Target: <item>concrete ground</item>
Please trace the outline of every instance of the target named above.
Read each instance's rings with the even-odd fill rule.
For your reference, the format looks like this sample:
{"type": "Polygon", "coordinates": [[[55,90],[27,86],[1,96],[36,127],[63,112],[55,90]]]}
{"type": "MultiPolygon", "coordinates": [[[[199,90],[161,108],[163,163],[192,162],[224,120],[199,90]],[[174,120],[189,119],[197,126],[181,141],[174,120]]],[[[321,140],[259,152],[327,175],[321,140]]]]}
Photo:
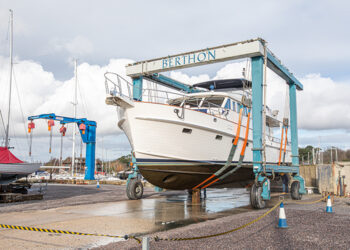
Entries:
{"type": "MultiPolygon", "coordinates": [[[[289,204],[290,199],[286,200],[285,209],[289,228],[285,229],[277,228],[279,210],[277,209],[259,221],[254,224],[235,232],[216,237],[204,239],[183,241],[155,241],[154,237],[167,238],[176,238],[208,235],[227,231],[245,224],[265,213],[269,209],[259,210],[254,210],[240,214],[230,215],[225,217],[190,225],[172,230],[146,235],[151,238],[150,243],[150,249],[261,249],[350,249],[350,198],[337,198],[333,207],[334,213],[332,214],[325,213],[326,203],[322,202],[310,205],[289,204]]],[[[107,245],[99,249],[141,249],[139,244],[132,240],[107,245]]],[[[303,200],[316,200],[321,197],[318,195],[305,196],[303,200]]],[[[270,202],[268,206],[272,207],[276,199],[270,202]]]]}
{"type": "MultiPolygon", "coordinates": [[[[186,193],[182,191],[168,191],[156,194],[150,187],[145,189],[144,199],[131,201],[126,198],[125,191],[125,186],[103,185],[98,189],[93,185],[69,185],[49,184],[44,200],[5,204],[0,204],[0,224],[20,225],[88,233],[97,233],[115,235],[131,234],[140,237],[146,236],[155,237],[188,237],[223,232],[246,223],[256,218],[267,210],[252,210],[249,206],[249,193],[244,189],[208,189],[207,198],[202,200],[200,204],[193,204],[188,198],[186,193]]],[[[322,202],[312,205],[304,205],[290,204],[286,205],[287,222],[290,228],[282,230],[276,228],[278,217],[278,209],[255,224],[236,232],[222,236],[200,240],[168,242],[164,241],[156,242],[151,239],[151,249],[246,249],[277,248],[324,249],[329,248],[350,249],[350,204],[350,199],[338,199],[335,204],[335,214],[328,214],[324,212],[326,204],[322,202]]],[[[85,236],[0,229],[0,249],[88,249],[92,248],[109,249],[141,249],[140,245],[131,239],[127,240],[103,237],[85,236]]],[[[311,200],[316,200],[320,196],[313,195],[304,197],[311,200]]],[[[267,206],[272,207],[278,199],[273,199],[267,206]]]]}
{"type": "MultiPolygon", "coordinates": [[[[250,210],[244,207],[249,203],[249,197],[246,189],[220,190],[213,189],[208,191],[207,199],[200,204],[192,205],[185,191],[168,191],[156,194],[150,187],[145,189],[144,199],[131,201],[126,198],[125,191],[125,186],[103,185],[98,189],[93,185],[68,185],[50,184],[43,200],[16,203],[0,204],[0,224],[26,226],[89,233],[97,233],[115,235],[135,234],[140,235],[167,230],[198,222],[219,218],[234,213],[240,213],[250,210]]],[[[0,229],[0,249],[30,249],[91,248],[105,245],[111,242],[116,242],[122,240],[113,238],[49,233],[44,233],[6,229],[0,229]]]]}

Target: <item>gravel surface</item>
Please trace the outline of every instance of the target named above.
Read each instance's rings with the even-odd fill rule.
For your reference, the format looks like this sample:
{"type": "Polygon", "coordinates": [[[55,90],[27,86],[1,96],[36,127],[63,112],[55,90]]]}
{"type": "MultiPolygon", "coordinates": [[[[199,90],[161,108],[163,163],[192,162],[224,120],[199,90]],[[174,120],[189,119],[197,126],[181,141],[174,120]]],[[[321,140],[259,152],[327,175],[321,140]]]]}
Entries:
{"type": "MultiPolygon", "coordinates": [[[[183,241],[162,241],[156,242],[152,238],[150,244],[150,249],[260,249],[350,249],[350,208],[349,204],[350,199],[336,199],[334,206],[335,213],[331,214],[325,213],[326,202],[321,202],[310,205],[304,205],[290,204],[285,206],[287,221],[289,228],[285,229],[280,229],[276,227],[278,220],[278,209],[256,223],[241,230],[232,233],[217,237],[197,240],[183,241]]],[[[242,225],[256,218],[268,210],[268,208],[263,210],[253,210],[248,212],[190,225],[185,227],[149,235],[150,237],[172,237],[170,238],[197,236],[207,235],[226,231],[242,225]]],[[[127,241],[110,244],[98,249],[141,249],[141,245],[137,244],[133,239],[127,241]]],[[[321,197],[314,195],[306,199],[318,200],[321,197]]]]}

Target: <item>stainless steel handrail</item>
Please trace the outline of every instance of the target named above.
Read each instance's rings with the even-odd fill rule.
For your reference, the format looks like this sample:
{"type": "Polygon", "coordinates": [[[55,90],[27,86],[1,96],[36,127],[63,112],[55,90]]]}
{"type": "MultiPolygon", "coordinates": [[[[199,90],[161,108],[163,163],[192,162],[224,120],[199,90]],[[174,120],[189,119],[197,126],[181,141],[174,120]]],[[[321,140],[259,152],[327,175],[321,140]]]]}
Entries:
{"type": "MultiPolygon", "coordinates": [[[[178,106],[196,110],[199,109],[207,109],[207,114],[222,118],[228,120],[227,116],[229,112],[233,111],[233,110],[221,107],[221,106],[211,102],[202,99],[202,97],[197,97],[189,96],[185,94],[165,90],[148,88],[142,88],[142,94],[139,99],[140,101],[141,97],[143,101],[147,100],[154,103],[168,104],[176,99],[180,101],[178,106]],[[197,107],[186,107],[186,102],[188,102],[187,106],[188,105],[193,104],[193,100],[197,102],[197,107]],[[201,102],[201,106],[199,105],[201,102]]],[[[134,102],[133,94],[132,90],[135,88],[132,83],[131,83],[120,75],[113,72],[107,72],[104,74],[105,80],[106,94],[113,96],[120,96],[128,99],[134,102]],[[117,83],[111,79],[108,75],[112,75],[117,77],[117,83]],[[126,87],[127,93],[123,91],[126,87]]],[[[267,136],[268,140],[276,143],[280,143],[280,138],[275,137],[271,136],[267,136]]],[[[290,141],[286,144],[290,145],[290,141]]]]}

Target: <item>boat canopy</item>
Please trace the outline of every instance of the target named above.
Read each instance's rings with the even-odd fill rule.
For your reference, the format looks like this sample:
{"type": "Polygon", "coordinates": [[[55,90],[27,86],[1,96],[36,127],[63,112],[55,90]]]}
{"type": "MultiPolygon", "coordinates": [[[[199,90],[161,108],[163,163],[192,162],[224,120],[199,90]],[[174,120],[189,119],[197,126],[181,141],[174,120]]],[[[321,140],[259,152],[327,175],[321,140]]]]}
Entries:
{"type": "Polygon", "coordinates": [[[23,163],[23,161],[22,161],[17,158],[11,153],[7,147],[0,147],[0,163],[6,164],[13,163],[23,163]]]}
{"type": "Polygon", "coordinates": [[[195,84],[192,86],[195,87],[204,88],[209,90],[224,89],[240,89],[244,87],[246,87],[251,88],[252,84],[251,85],[251,81],[241,78],[237,78],[239,79],[229,79],[217,80],[213,80],[195,84]]]}

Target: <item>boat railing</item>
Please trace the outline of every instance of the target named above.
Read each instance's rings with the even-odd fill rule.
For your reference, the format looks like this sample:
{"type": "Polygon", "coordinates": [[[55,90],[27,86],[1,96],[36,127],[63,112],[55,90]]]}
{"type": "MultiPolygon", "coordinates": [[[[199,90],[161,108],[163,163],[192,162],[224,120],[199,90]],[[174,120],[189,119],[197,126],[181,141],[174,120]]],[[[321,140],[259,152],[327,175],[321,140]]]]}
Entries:
{"type": "MultiPolygon", "coordinates": [[[[130,82],[121,76],[115,73],[111,72],[106,72],[104,76],[105,76],[105,80],[106,94],[109,96],[118,96],[129,99],[131,101],[139,101],[155,103],[166,104],[176,106],[180,108],[190,109],[208,114],[213,116],[222,118],[223,119],[230,120],[229,115],[233,110],[226,108],[212,102],[205,100],[205,98],[189,96],[185,93],[181,92],[175,92],[167,90],[166,87],[160,86],[156,84],[151,87],[152,84],[148,84],[148,88],[142,88],[142,91],[140,91],[140,97],[135,99],[133,96],[133,89],[138,90],[130,82]]],[[[280,143],[280,138],[275,137],[271,136],[267,136],[269,141],[277,143],[280,143]]],[[[290,142],[287,143],[290,145],[290,142]]]]}
{"type": "Polygon", "coordinates": [[[132,100],[132,84],[127,80],[121,76],[115,73],[111,72],[106,72],[104,75],[105,79],[105,83],[106,93],[109,96],[118,96],[125,97],[131,100],[132,100]]]}

